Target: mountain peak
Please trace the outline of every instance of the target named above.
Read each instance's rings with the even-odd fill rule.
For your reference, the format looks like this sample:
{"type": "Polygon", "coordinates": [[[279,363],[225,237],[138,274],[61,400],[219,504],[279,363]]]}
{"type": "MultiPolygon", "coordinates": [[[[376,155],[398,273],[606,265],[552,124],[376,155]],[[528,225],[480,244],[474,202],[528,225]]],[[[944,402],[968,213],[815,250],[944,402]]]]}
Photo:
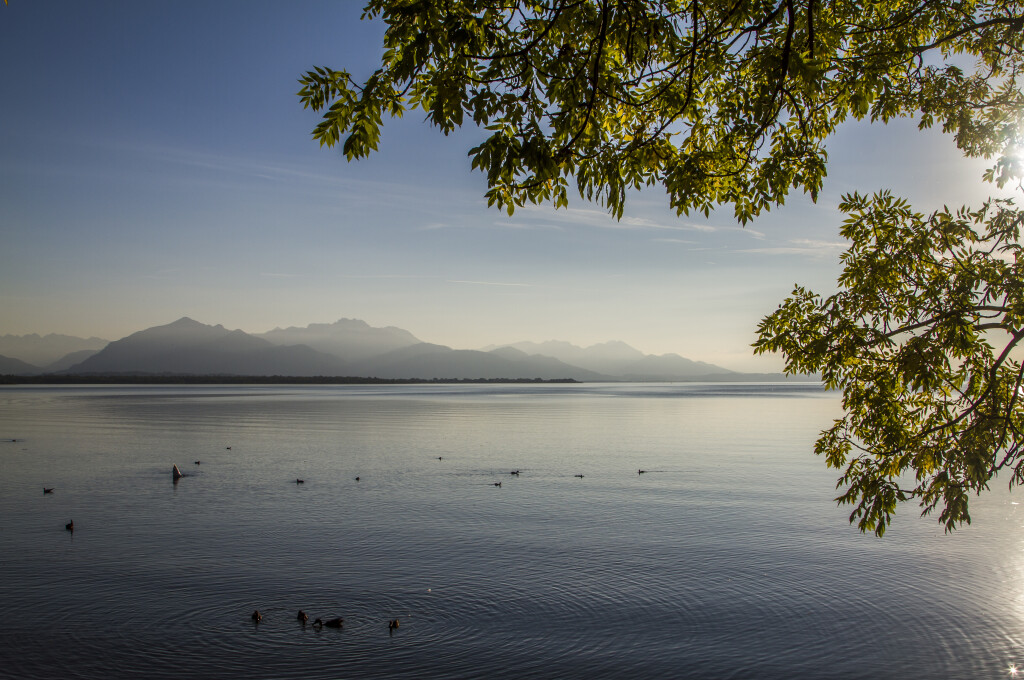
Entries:
{"type": "MultiPolygon", "coordinates": [[[[646,355],[618,339],[583,348],[564,341],[524,342],[498,346],[491,351],[459,350],[422,342],[406,330],[395,327],[374,327],[361,320],[342,318],[334,322],[311,324],[304,328],[280,328],[258,335],[205,324],[185,315],[165,325],[144,329],[100,348],[75,347],[67,362],[55,370],[90,373],[162,373],[268,375],[358,375],[385,377],[471,378],[488,377],[571,377],[584,380],[682,380],[732,374],[725,369],[674,354],[646,355]]],[[[25,336],[15,339],[33,345],[46,344],[37,336],[25,336]]],[[[21,355],[0,351],[0,355],[25,360],[21,355]]],[[[6,336],[0,336],[0,350],[6,342],[13,345],[6,336]]],[[[54,359],[34,365],[48,366],[54,359]]]]}
{"type": "Polygon", "coordinates": [[[342,318],[332,323],[319,323],[311,324],[304,328],[293,327],[276,329],[256,336],[278,345],[304,344],[318,351],[343,357],[347,360],[357,360],[412,346],[421,342],[407,331],[394,327],[377,328],[371,326],[362,320],[342,318]]]}
{"type": "Polygon", "coordinates": [[[222,324],[218,324],[213,326],[199,322],[187,316],[183,316],[177,320],[164,326],[158,326],[153,328],[162,328],[182,330],[187,329],[214,329],[225,330],[222,324]]]}
{"type": "Polygon", "coordinates": [[[154,373],[205,375],[212,374],[239,375],[340,375],[345,364],[340,358],[317,352],[305,346],[276,346],[266,340],[248,334],[241,330],[228,331],[222,325],[210,326],[185,316],[172,323],[143,330],[111,343],[100,352],[69,368],[67,372],[96,373],[154,373]]]}
{"type": "Polygon", "coordinates": [[[45,367],[71,354],[86,351],[98,351],[108,344],[108,340],[95,337],[85,338],[52,333],[42,336],[33,332],[33,334],[19,336],[10,334],[0,336],[0,355],[21,360],[32,365],[45,367]]]}

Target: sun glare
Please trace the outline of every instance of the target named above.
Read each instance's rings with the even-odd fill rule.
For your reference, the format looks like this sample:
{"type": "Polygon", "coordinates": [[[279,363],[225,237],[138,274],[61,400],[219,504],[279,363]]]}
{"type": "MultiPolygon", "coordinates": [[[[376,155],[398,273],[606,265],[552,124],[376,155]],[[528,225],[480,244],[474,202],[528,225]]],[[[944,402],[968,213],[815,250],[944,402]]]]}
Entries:
{"type": "Polygon", "coordinates": [[[1011,664],[1009,667],[1009,674],[1012,676],[1016,677],[1018,674],[1018,670],[1019,670],[1015,664],[1011,664]]]}

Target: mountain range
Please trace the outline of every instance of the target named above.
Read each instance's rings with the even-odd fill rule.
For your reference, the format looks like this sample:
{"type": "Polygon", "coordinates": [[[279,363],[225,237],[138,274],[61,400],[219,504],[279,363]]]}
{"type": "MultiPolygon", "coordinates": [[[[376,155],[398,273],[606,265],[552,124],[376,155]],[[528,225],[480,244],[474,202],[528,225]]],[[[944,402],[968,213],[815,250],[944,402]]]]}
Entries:
{"type": "Polygon", "coordinates": [[[97,338],[82,339],[69,336],[0,336],[0,374],[28,375],[39,374],[87,375],[91,374],[243,376],[352,376],[391,379],[573,379],[581,381],[653,381],[742,380],[768,377],[736,373],[711,364],[690,360],[675,354],[647,355],[621,342],[610,342],[583,348],[559,340],[542,343],[521,342],[475,350],[458,350],[421,341],[407,331],[394,327],[377,328],[355,319],[342,319],[332,324],[312,324],[304,328],[292,327],[255,334],[208,325],[184,317],[170,324],[149,328],[110,343],[97,338]],[[68,350],[65,355],[55,356],[58,347],[68,350]]]}
{"type": "MultiPolygon", "coordinates": [[[[58,334],[50,334],[43,336],[36,334],[18,336],[9,334],[0,336],[0,356],[14,358],[32,365],[35,370],[43,369],[48,372],[64,369],[72,364],[53,369],[53,364],[63,360],[70,355],[80,352],[97,352],[109,344],[109,340],[93,337],[88,339],[58,334]]],[[[0,369],[6,364],[0,363],[0,369]]],[[[84,359],[84,354],[77,361],[84,359]]]]}

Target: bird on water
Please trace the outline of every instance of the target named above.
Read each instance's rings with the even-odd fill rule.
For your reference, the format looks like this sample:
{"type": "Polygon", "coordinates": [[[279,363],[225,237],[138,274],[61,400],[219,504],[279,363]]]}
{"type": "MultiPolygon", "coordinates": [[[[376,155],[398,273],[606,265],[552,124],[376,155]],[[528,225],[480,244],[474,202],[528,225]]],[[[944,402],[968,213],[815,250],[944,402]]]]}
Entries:
{"type": "Polygon", "coordinates": [[[53,492],[54,490],[54,488],[50,487],[52,488],[43,487],[43,493],[45,494],[49,494],[53,492]]]}
{"type": "Polygon", "coordinates": [[[73,532],[74,530],[74,523],[72,519],[70,522],[65,525],[65,529],[68,531],[73,532]]]}
{"type": "Polygon", "coordinates": [[[318,618],[313,622],[313,625],[319,628],[325,627],[338,628],[342,628],[343,624],[343,619],[339,617],[337,618],[331,619],[324,621],[318,618]]]}
{"type": "Polygon", "coordinates": [[[253,622],[257,623],[261,622],[263,618],[261,614],[258,610],[254,610],[253,614],[252,612],[251,618],[253,622]]]}
{"type": "Polygon", "coordinates": [[[299,609],[297,616],[297,620],[304,625],[308,622],[309,618],[307,614],[303,611],[299,609]]]}

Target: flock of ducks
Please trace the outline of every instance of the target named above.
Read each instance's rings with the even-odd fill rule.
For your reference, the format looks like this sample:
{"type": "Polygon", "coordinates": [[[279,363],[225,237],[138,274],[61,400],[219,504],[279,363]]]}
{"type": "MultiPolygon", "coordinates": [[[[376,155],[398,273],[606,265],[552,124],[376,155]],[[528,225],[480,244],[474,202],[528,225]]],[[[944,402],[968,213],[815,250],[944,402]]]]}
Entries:
{"type": "MultiPolygon", "coordinates": [[[[172,469],[172,478],[175,483],[183,476],[176,464],[172,469]]],[[[72,519],[65,525],[65,529],[70,532],[74,532],[74,523],[72,519]]],[[[47,487],[43,486],[43,495],[54,493],[54,487],[47,487]]],[[[517,469],[509,472],[510,475],[519,477],[521,470],[517,469]]],[[[322,622],[318,619],[313,622],[314,627],[318,622],[331,628],[330,622],[322,622]]],[[[253,620],[258,623],[261,617],[257,618],[259,614],[258,610],[253,613],[253,620]]],[[[299,485],[304,484],[305,480],[300,478],[296,478],[295,483],[299,485]]],[[[638,476],[646,473],[649,471],[642,469],[638,469],[638,476]]],[[[493,486],[498,487],[502,487],[502,482],[493,482],[493,486]]],[[[584,474],[577,474],[573,477],[583,479],[584,474]]],[[[196,460],[193,464],[197,466],[201,465],[201,460],[196,460]]],[[[358,482],[362,477],[357,476],[353,479],[358,482]]],[[[397,628],[397,620],[394,620],[394,628],[397,628]]],[[[305,614],[300,610],[300,619],[305,614]]],[[[443,460],[443,456],[438,456],[437,460],[443,460]]],[[[228,446],[225,450],[231,450],[232,447],[228,446]]],[[[340,621],[340,619],[334,619],[331,621],[340,621]]]]}
{"type": "MultiPolygon", "coordinates": [[[[325,621],[318,617],[313,621],[311,625],[319,630],[325,627],[342,629],[345,621],[340,617],[329,619],[325,621]]],[[[309,623],[309,616],[303,610],[299,610],[296,617],[297,621],[304,627],[309,623]]],[[[263,616],[261,612],[257,609],[252,613],[250,617],[254,624],[258,624],[262,622],[263,616]]],[[[388,621],[389,634],[393,634],[395,630],[399,627],[399,619],[393,619],[388,621]]]]}
{"type": "MultiPolygon", "coordinates": [[[[510,475],[518,477],[521,473],[520,468],[509,472],[510,475]]],[[[306,480],[299,478],[295,478],[295,484],[304,484],[306,480]]],[[[502,487],[502,482],[498,481],[499,482],[493,482],[493,486],[498,487],[502,487]]],[[[584,478],[584,474],[577,474],[573,476],[582,479],[584,478]]],[[[640,469],[637,474],[643,474],[647,472],[646,470],[640,469]]],[[[360,475],[353,478],[357,482],[361,480],[360,475]]],[[[441,456],[437,456],[437,460],[441,461],[445,459],[441,456]]],[[[195,464],[199,465],[201,461],[196,461],[195,464]]]]}
{"type": "MultiPolygon", "coordinates": [[[[339,617],[329,619],[325,621],[318,617],[310,625],[319,630],[325,627],[341,629],[344,623],[343,618],[339,617]]],[[[297,621],[304,627],[309,623],[309,617],[304,611],[299,610],[296,617],[297,621]]],[[[254,624],[259,624],[264,618],[258,609],[253,611],[250,617],[254,624]]],[[[399,627],[399,619],[388,620],[389,635],[393,635],[395,630],[399,627]]],[[[175,464],[172,470],[172,477],[175,484],[183,475],[175,464]]],[[[65,525],[65,530],[74,533],[74,523],[73,519],[65,525]]],[[[54,493],[54,487],[43,487],[43,495],[54,493]]],[[[509,472],[510,475],[518,477],[522,471],[517,469],[509,472]]],[[[302,478],[296,478],[295,483],[300,485],[306,483],[302,478]]],[[[638,469],[638,475],[646,474],[647,470],[638,469]]],[[[502,481],[492,483],[496,487],[502,487],[502,481]]],[[[577,474],[573,477],[584,479],[584,474],[577,474]]],[[[201,464],[201,460],[196,460],[193,464],[197,466],[201,464]]],[[[360,481],[360,476],[355,476],[355,481],[360,481]]],[[[438,456],[437,460],[443,460],[443,456],[438,456]]],[[[229,445],[226,450],[232,450],[229,445]]]]}
{"type": "MultiPolygon", "coordinates": [[[[175,483],[183,476],[176,464],[172,469],[172,478],[175,483]]],[[[65,529],[70,532],[74,532],[74,524],[72,520],[65,525],[65,529]]],[[[43,494],[50,494],[54,491],[54,487],[43,487],[43,494]]],[[[510,475],[519,477],[521,470],[517,469],[509,472],[510,475]]],[[[253,613],[253,620],[259,623],[259,613],[258,610],[253,613]]],[[[299,485],[304,484],[305,480],[300,478],[296,478],[295,483],[299,485]]],[[[639,468],[638,475],[646,474],[649,471],[639,468]]],[[[493,482],[493,486],[498,487],[502,487],[502,482],[493,482]]],[[[584,474],[577,474],[573,477],[584,479],[584,474]]],[[[201,465],[201,460],[196,460],[193,464],[197,466],[201,465]]],[[[329,622],[320,622],[324,625],[331,627],[329,622]]],[[[358,482],[362,477],[357,476],[353,479],[358,482]]],[[[437,460],[443,460],[443,457],[438,455],[437,460]]],[[[312,623],[315,625],[321,620],[318,619],[312,623]]],[[[394,627],[397,628],[397,620],[394,620],[394,627]]],[[[300,611],[300,618],[305,614],[300,611]]],[[[331,621],[340,621],[340,619],[335,619],[331,621]]],[[[231,450],[229,445],[226,449],[231,450]]]]}

